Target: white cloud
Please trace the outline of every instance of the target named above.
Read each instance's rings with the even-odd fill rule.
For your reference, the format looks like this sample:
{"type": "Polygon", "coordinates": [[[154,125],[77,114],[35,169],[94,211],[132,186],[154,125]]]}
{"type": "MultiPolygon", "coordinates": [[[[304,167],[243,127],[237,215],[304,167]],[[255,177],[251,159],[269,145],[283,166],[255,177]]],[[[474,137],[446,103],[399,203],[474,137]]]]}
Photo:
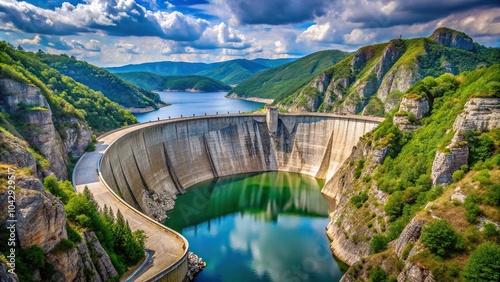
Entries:
{"type": "Polygon", "coordinates": [[[306,41],[310,40],[317,41],[323,41],[328,39],[331,34],[335,32],[335,29],[332,28],[330,23],[328,22],[327,22],[323,24],[316,24],[311,26],[301,34],[298,38],[299,41],[306,41]]]}
{"type": "Polygon", "coordinates": [[[356,28],[357,29],[352,30],[351,33],[347,34],[344,35],[344,39],[345,43],[350,44],[357,45],[373,43],[373,41],[375,37],[375,32],[364,30],[356,28]]]}
{"type": "Polygon", "coordinates": [[[115,45],[115,46],[118,50],[120,52],[132,54],[139,54],[140,52],[139,48],[133,44],[128,42],[124,40],[119,40],[115,45]]]}

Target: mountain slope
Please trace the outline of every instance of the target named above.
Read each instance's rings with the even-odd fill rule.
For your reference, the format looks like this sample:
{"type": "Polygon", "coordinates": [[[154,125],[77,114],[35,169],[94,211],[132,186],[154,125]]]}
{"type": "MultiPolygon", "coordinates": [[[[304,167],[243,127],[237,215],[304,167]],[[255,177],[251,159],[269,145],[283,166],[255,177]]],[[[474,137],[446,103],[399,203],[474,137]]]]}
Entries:
{"type": "Polygon", "coordinates": [[[211,63],[199,63],[177,62],[166,61],[164,62],[156,62],[105,68],[107,70],[113,73],[134,72],[147,72],[167,76],[201,75],[222,81],[228,84],[237,84],[258,72],[265,69],[289,62],[289,59],[279,59],[275,60],[269,59],[257,59],[252,61],[244,59],[238,59],[223,62],[211,63]]]}
{"type": "Polygon", "coordinates": [[[216,68],[199,72],[196,74],[199,75],[204,76],[219,80],[227,84],[238,84],[254,74],[269,68],[265,66],[251,61],[241,59],[220,63],[216,68]]]}
{"type": "Polygon", "coordinates": [[[151,73],[143,72],[133,72],[131,73],[116,73],[117,76],[131,83],[150,90],[166,90],[206,92],[226,91],[232,88],[224,83],[207,77],[191,75],[192,76],[163,76],[151,73]]]}
{"type": "Polygon", "coordinates": [[[95,90],[100,91],[111,100],[127,108],[146,108],[157,109],[158,105],[162,103],[158,94],[138,87],[130,84],[123,81],[113,74],[105,70],[89,64],[83,61],[79,61],[72,57],[65,55],[52,55],[37,51],[36,55],[38,59],[63,74],[72,77],[74,80],[86,85],[95,90]]]}
{"type": "MultiPolygon", "coordinates": [[[[428,77],[414,84],[404,95],[398,113],[392,111],[373,132],[364,136],[358,143],[349,158],[321,191],[326,195],[335,199],[336,209],[330,216],[331,221],[327,229],[327,234],[332,240],[331,247],[336,255],[351,265],[351,270],[346,273],[345,281],[366,280],[377,271],[401,281],[478,281],[474,279],[464,279],[466,266],[472,259],[472,254],[484,243],[500,243],[500,230],[495,223],[499,223],[500,190],[498,186],[500,173],[500,63],[488,67],[455,75],[445,74],[437,78],[428,77]],[[443,232],[441,228],[436,231],[431,228],[437,222],[449,231],[446,236],[439,237],[436,233],[443,232]],[[428,238],[436,235],[438,242],[430,244],[428,238]],[[434,244],[440,244],[446,251],[437,251],[434,244]]],[[[490,266],[485,259],[480,268],[489,269],[499,263],[494,260],[490,266]]],[[[491,281],[499,279],[498,272],[491,281]]]]}
{"type": "Polygon", "coordinates": [[[231,90],[229,94],[236,95],[240,97],[254,97],[270,99],[279,99],[294,92],[303,86],[315,76],[320,73],[325,69],[345,58],[349,53],[336,50],[329,50],[317,52],[297,60],[259,73],[246,80],[231,90]]]}
{"type": "Polygon", "coordinates": [[[463,71],[473,70],[481,66],[487,66],[498,61],[500,54],[500,48],[486,48],[473,43],[471,38],[460,32],[445,28],[440,28],[434,32],[430,38],[418,38],[405,40],[396,39],[386,43],[363,47],[354,54],[315,77],[305,86],[295,93],[287,92],[286,98],[280,101],[281,105],[293,111],[311,111],[357,113],[382,116],[393,108],[400,100],[401,94],[417,81],[427,76],[438,76],[446,72],[456,74],[463,71]]]}

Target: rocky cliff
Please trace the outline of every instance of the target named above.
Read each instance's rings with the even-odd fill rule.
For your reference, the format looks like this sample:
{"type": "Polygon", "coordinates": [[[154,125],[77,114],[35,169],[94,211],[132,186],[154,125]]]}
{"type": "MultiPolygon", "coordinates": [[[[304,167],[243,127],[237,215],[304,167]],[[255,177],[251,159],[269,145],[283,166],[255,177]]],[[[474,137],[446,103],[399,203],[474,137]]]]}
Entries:
{"type": "Polygon", "coordinates": [[[58,178],[64,179],[68,178],[66,166],[70,160],[68,156],[70,153],[73,158],[77,158],[81,156],[90,142],[92,133],[88,126],[85,122],[74,117],[67,117],[62,120],[55,120],[50,107],[45,97],[38,88],[27,84],[10,79],[0,79],[0,108],[10,115],[14,121],[18,131],[26,141],[50,162],[49,171],[57,175],[58,178]]]}
{"type": "MultiPolygon", "coordinates": [[[[22,257],[24,251],[35,245],[43,250],[45,265],[43,270],[35,267],[25,271],[32,271],[29,275],[33,281],[47,280],[56,281],[106,281],[117,274],[110,259],[93,233],[85,232],[82,241],[74,248],[62,251],[56,251],[56,246],[68,238],[66,214],[62,202],[44,190],[42,182],[43,177],[53,173],[60,179],[65,179],[68,175],[66,165],[71,161],[71,157],[77,158],[83,154],[91,139],[92,132],[84,121],[74,117],[64,116],[60,119],[56,120],[46,99],[38,87],[11,79],[0,79],[0,108],[2,112],[0,119],[0,182],[2,188],[6,187],[10,169],[15,171],[15,221],[16,255],[22,257]]],[[[0,189],[0,205],[2,212],[0,219],[0,226],[7,227],[9,200],[9,189],[0,189]]],[[[1,275],[11,268],[0,263],[0,277],[7,279],[16,279],[14,274],[1,275]]],[[[15,271],[21,271],[19,264],[15,271]]]]}

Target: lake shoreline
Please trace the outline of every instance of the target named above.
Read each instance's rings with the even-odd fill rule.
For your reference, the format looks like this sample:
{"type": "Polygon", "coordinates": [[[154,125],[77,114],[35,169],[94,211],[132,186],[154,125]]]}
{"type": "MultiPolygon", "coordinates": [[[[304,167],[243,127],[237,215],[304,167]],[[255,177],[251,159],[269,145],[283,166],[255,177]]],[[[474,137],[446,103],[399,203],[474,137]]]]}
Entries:
{"type": "Polygon", "coordinates": [[[262,103],[267,104],[272,104],[274,101],[274,99],[269,99],[253,97],[243,97],[239,96],[235,93],[225,96],[226,98],[244,100],[254,102],[262,103]]]}

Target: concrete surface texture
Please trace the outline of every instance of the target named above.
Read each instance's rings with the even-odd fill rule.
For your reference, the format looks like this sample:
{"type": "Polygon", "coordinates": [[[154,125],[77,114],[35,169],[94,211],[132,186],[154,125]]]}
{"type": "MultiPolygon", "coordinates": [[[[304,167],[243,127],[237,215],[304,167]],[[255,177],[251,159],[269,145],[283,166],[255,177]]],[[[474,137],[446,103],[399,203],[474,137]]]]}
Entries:
{"type": "Polygon", "coordinates": [[[84,156],[81,163],[77,166],[75,180],[80,191],[86,183],[95,195],[99,203],[106,204],[114,209],[120,208],[131,225],[132,229],[140,228],[145,230],[149,238],[147,242],[149,249],[155,250],[153,267],[149,268],[139,280],[144,279],[150,274],[178,261],[183,258],[185,243],[176,235],[167,229],[158,227],[151,219],[146,219],[133,209],[152,215],[151,202],[161,202],[163,197],[186,192],[187,188],[196,183],[216,177],[242,173],[280,170],[305,174],[328,180],[348,156],[360,137],[375,127],[382,120],[377,118],[354,116],[340,116],[320,114],[279,114],[278,119],[268,116],[267,120],[273,120],[273,125],[268,126],[265,115],[225,115],[168,120],[138,125],[114,132],[100,139],[96,151],[84,156]],[[108,191],[96,175],[97,163],[105,150],[100,167],[103,180],[108,184],[112,191],[108,191]],[[129,206],[113,198],[113,193],[122,198],[129,206]]]}

